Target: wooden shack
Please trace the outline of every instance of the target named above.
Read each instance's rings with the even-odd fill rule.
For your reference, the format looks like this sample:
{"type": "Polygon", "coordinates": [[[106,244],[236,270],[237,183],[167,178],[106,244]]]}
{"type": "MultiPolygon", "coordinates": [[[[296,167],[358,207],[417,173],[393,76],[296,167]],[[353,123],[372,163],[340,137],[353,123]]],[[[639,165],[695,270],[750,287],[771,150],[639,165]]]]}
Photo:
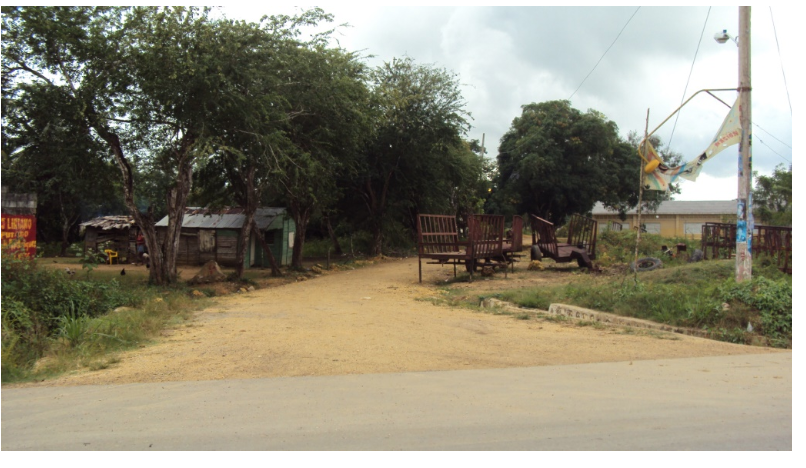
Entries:
{"type": "MultiPolygon", "coordinates": [[[[188,265],[202,265],[211,259],[224,266],[235,266],[236,262],[239,234],[245,220],[243,208],[237,207],[213,211],[206,208],[188,207],[185,211],[182,224],[177,263],[188,265]]],[[[255,224],[261,232],[278,265],[290,265],[295,231],[295,223],[288,215],[285,208],[262,207],[257,209],[255,216],[255,224]]],[[[252,235],[244,259],[245,267],[269,267],[269,261],[259,242],[252,235]]],[[[163,244],[168,224],[167,216],[155,224],[159,242],[163,244]]]]}
{"type": "Polygon", "coordinates": [[[83,252],[85,256],[87,251],[98,252],[108,249],[116,251],[120,262],[128,262],[136,257],[136,238],[139,230],[132,216],[103,216],[79,224],[81,230],[84,234],[84,245],[83,252]]]}

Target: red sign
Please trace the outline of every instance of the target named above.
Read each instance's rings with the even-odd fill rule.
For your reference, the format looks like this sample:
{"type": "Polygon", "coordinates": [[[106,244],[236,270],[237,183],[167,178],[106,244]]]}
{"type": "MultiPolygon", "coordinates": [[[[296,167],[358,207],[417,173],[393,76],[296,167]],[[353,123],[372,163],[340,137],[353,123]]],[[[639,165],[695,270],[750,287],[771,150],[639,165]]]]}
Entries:
{"type": "Polygon", "coordinates": [[[32,215],[8,215],[2,214],[2,246],[15,255],[27,255],[33,258],[36,254],[36,218],[32,215]]]}

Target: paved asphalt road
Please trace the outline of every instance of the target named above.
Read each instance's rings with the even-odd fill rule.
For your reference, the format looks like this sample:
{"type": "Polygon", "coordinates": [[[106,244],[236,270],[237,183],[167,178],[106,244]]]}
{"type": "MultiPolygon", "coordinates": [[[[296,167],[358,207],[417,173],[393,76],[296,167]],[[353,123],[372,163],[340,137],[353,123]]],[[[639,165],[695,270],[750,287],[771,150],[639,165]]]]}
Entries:
{"type": "Polygon", "coordinates": [[[792,352],[770,354],[504,369],[319,377],[308,377],[96,386],[7,389],[2,391],[2,450],[792,450],[792,352]]]}

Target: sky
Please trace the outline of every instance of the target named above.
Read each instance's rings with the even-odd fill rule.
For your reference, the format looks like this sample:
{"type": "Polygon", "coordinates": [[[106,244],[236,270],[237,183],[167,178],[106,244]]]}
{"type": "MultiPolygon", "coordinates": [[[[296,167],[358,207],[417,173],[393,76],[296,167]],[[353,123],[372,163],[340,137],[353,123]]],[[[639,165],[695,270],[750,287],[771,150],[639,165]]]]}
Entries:
{"type": "MultiPolygon", "coordinates": [[[[713,35],[726,29],[729,35],[738,35],[738,7],[664,7],[642,6],[604,7],[549,7],[415,6],[355,5],[343,3],[319,4],[325,11],[334,15],[335,38],[341,48],[362,53],[371,67],[405,56],[455,73],[472,119],[468,139],[484,140],[489,157],[495,158],[500,140],[526,104],[565,99],[582,112],[595,109],[617,124],[624,138],[631,130],[643,134],[649,113],[649,131],[657,127],[698,90],[730,88],[734,90],[713,93],[730,106],[736,100],[738,81],[738,46],[732,41],[718,45],[713,35]]],[[[801,76],[795,53],[801,44],[795,32],[795,19],[800,16],[794,7],[769,7],[765,5],[751,8],[751,51],[753,139],[753,170],[768,176],[779,163],[788,168],[792,163],[792,110],[795,106],[801,76]]],[[[687,162],[702,153],[712,140],[729,110],[723,103],[701,92],[655,133],[687,162]]],[[[738,145],[728,148],[707,163],[696,183],[683,180],[677,200],[730,200],[738,197],[738,145]]],[[[266,4],[232,5],[223,10],[227,17],[257,22],[264,15],[293,13],[302,7],[266,4]]]]}

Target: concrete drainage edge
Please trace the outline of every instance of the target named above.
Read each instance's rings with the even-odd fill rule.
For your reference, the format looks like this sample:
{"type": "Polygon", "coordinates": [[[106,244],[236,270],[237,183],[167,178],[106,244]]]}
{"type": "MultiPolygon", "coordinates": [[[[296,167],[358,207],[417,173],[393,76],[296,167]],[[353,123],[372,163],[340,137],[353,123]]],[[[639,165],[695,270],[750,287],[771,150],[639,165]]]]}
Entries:
{"type": "Polygon", "coordinates": [[[706,338],[710,337],[707,331],[658,323],[646,320],[612,314],[571,305],[555,303],[550,305],[549,310],[535,309],[520,307],[510,303],[493,298],[486,298],[481,301],[480,308],[498,308],[513,312],[542,314],[547,315],[564,316],[568,318],[583,321],[595,321],[605,325],[643,328],[706,338]]]}

